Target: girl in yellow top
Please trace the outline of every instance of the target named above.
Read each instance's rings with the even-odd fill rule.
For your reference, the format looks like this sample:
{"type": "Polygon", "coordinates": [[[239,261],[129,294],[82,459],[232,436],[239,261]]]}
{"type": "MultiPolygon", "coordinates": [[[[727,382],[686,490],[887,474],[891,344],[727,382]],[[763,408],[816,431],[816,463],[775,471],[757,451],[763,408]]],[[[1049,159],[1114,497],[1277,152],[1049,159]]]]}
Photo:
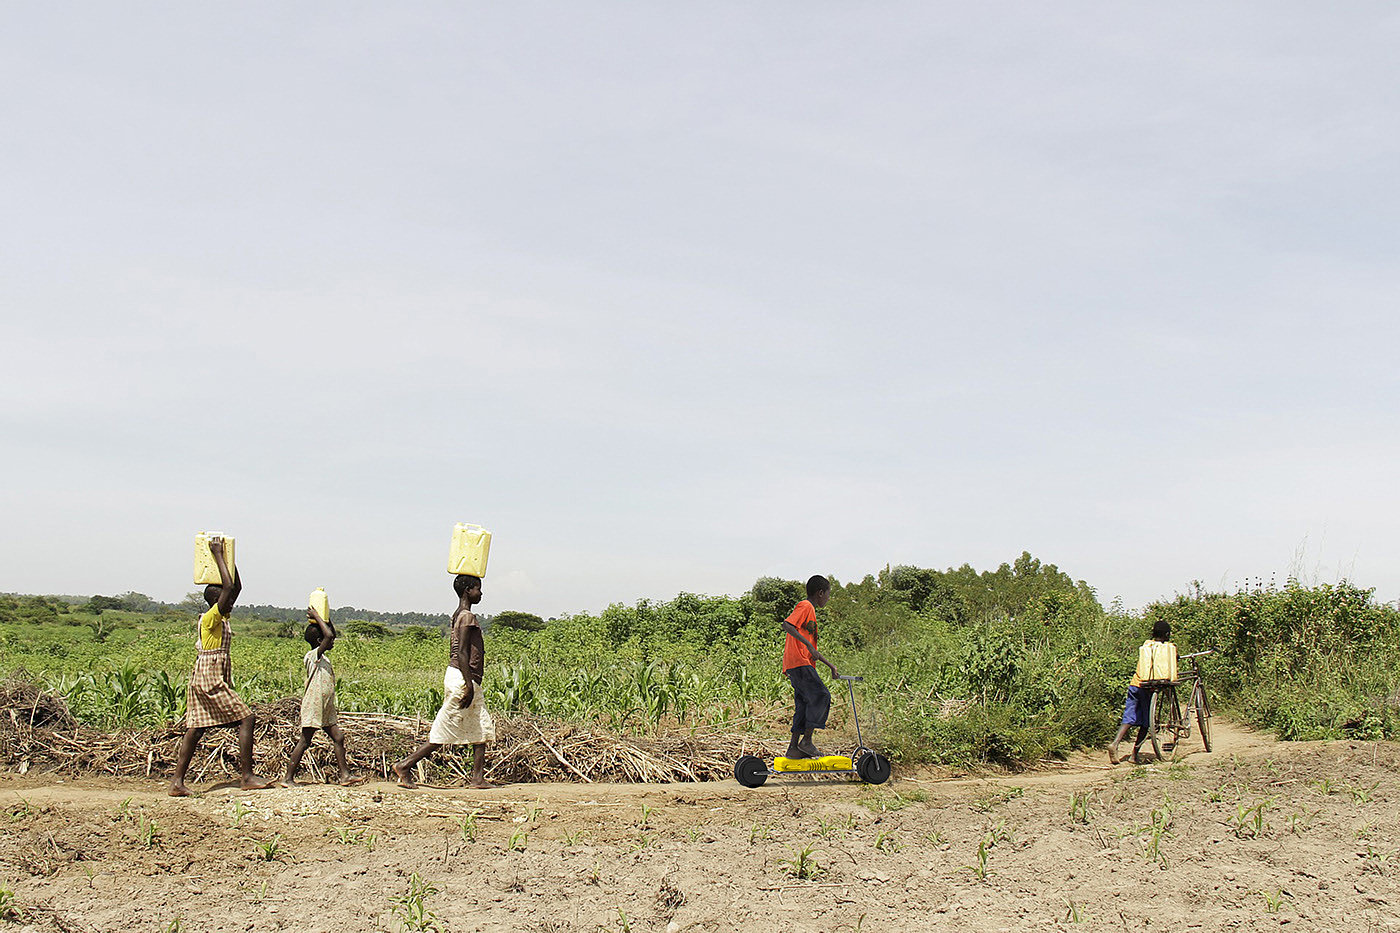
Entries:
{"type": "Polygon", "coordinates": [[[216,562],[222,583],[207,585],[204,595],[210,608],[200,619],[197,636],[197,657],[188,688],[186,712],[186,731],[178,747],[176,767],[168,792],[172,796],[187,796],[190,792],[183,782],[198,743],[207,728],[238,725],[239,731],[240,787],[245,790],[265,789],[273,783],[257,777],[252,768],[254,714],[235,691],[232,684],[230,647],[232,634],[229,618],[242,586],[240,576],[229,573],[225,558],[223,538],[214,537],[209,540],[209,549],[216,562]]]}
{"type": "Polygon", "coordinates": [[[1177,648],[1170,642],[1171,630],[1168,622],[1159,618],[1153,625],[1151,638],[1139,648],[1137,669],[1129,684],[1120,728],[1109,749],[1111,764],[1119,764],[1118,747],[1133,726],[1138,726],[1138,731],[1132,754],[1133,763],[1140,763],[1140,749],[1147,736],[1150,714],[1150,701],[1156,682],[1177,680],[1177,648]]]}

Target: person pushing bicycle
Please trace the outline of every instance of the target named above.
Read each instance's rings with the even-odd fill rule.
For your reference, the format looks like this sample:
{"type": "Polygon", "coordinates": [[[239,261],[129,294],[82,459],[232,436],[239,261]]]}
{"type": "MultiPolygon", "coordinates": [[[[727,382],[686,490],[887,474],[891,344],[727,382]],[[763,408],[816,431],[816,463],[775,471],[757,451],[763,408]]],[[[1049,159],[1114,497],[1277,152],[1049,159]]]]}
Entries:
{"type": "Polygon", "coordinates": [[[1134,725],[1138,730],[1132,753],[1133,763],[1141,763],[1140,750],[1148,734],[1150,722],[1150,702],[1156,683],[1177,681],[1178,677],[1178,659],[1176,646],[1171,642],[1171,627],[1165,619],[1154,621],[1151,636],[1139,649],[1136,669],[1128,687],[1120,728],[1109,749],[1110,762],[1115,765],[1124,760],[1118,756],[1118,746],[1134,725]]]}

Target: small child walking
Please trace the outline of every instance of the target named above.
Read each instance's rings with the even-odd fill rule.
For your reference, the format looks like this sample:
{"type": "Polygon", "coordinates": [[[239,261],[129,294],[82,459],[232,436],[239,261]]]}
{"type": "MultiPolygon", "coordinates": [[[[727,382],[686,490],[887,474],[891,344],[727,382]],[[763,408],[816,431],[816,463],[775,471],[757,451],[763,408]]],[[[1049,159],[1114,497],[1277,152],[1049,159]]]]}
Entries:
{"type": "Polygon", "coordinates": [[[1139,648],[1137,667],[1128,687],[1120,728],[1109,749],[1110,762],[1115,765],[1126,759],[1118,757],[1118,748],[1133,726],[1139,727],[1131,757],[1135,764],[1141,763],[1140,750],[1147,736],[1150,719],[1150,702],[1157,682],[1178,680],[1178,663],[1176,646],[1171,642],[1171,627],[1165,619],[1159,619],[1154,622],[1151,637],[1139,648]]]}
{"type": "Polygon", "coordinates": [[[400,787],[411,788],[416,786],[411,776],[412,769],[424,758],[446,745],[470,744],[474,750],[470,786],[477,789],[490,788],[484,777],[484,744],[495,740],[494,722],[485,707],[481,687],[484,671],[484,638],[476,616],[470,609],[482,599],[482,582],[477,576],[461,574],[454,578],[454,590],[460,600],[451,620],[449,634],[449,663],[444,676],[444,700],[431,727],[427,743],[393,766],[400,787]]]}
{"type": "Polygon", "coordinates": [[[786,637],[783,655],[783,669],[793,686],[795,710],[791,728],[791,739],[785,757],[794,759],[823,757],[823,753],[815,746],[813,736],[816,729],[826,727],[831,701],[830,691],[817,673],[815,662],[820,661],[830,669],[833,677],[838,677],[837,668],[817,650],[817,623],[815,609],[827,606],[830,598],[830,583],[824,576],[815,575],[808,580],[806,586],[807,599],[800,601],[782,625],[786,637]]]}
{"type": "Polygon", "coordinates": [[[309,748],[317,729],[324,730],[332,742],[339,772],[338,781],[343,787],[365,783],[366,777],[351,772],[347,763],[344,735],[339,726],[334,672],[327,654],[333,647],[336,637],[335,629],[314,607],[307,610],[309,622],[303,636],[312,649],[304,655],[305,681],[300,713],[300,738],[290,755],[287,770],[282,782],[283,786],[295,786],[298,782],[294,779],[304,754],[309,748]]]}

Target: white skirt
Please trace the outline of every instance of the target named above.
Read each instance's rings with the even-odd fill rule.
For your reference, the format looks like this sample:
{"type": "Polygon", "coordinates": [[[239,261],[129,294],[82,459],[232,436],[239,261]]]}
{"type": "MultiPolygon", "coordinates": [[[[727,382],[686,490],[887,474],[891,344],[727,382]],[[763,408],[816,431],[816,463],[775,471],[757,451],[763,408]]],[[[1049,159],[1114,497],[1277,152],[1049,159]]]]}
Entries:
{"type": "Polygon", "coordinates": [[[483,692],[479,684],[475,685],[473,700],[467,708],[461,708],[460,702],[465,692],[465,680],[459,669],[455,666],[447,668],[444,678],[444,698],[443,703],[432,724],[428,738],[428,742],[439,745],[480,744],[496,740],[494,723],[484,704],[483,692]]]}

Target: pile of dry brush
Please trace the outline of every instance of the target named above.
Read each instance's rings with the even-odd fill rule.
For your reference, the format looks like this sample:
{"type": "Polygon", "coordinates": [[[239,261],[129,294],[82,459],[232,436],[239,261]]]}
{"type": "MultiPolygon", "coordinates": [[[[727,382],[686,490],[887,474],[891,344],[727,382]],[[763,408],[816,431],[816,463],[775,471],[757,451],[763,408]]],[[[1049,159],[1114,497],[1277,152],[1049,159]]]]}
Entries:
{"type": "MultiPolygon", "coordinates": [[[[658,782],[719,780],[730,776],[735,759],[742,754],[766,754],[769,750],[751,736],[691,732],[650,737],[621,736],[589,724],[568,724],[522,716],[496,718],[497,740],[487,751],[488,779],[503,782],[658,782]]],[[[136,729],[105,733],[76,722],[63,699],[22,679],[0,684],[0,764],[12,770],[51,769],[65,774],[164,777],[171,773],[183,722],[158,729],[136,729]]],[[[340,719],[352,769],[390,779],[389,767],[426,740],[429,720],[372,713],[342,713],[340,719]]],[[[257,773],[276,778],[285,772],[287,757],[299,733],[299,698],[288,698],[254,706],[256,721],[254,752],[257,773]]],[[[199,783],[238,777],[236,729],[207,730],[188,776],[199,783]]],[[[469,773],[469,748],[433,756],[419,767],[418,780],[435,784],[463,784],[469,773]]],[[[330,744],[321,733],[303,760],[300,780],[333,780],[337,774],[330,744]]]]}

